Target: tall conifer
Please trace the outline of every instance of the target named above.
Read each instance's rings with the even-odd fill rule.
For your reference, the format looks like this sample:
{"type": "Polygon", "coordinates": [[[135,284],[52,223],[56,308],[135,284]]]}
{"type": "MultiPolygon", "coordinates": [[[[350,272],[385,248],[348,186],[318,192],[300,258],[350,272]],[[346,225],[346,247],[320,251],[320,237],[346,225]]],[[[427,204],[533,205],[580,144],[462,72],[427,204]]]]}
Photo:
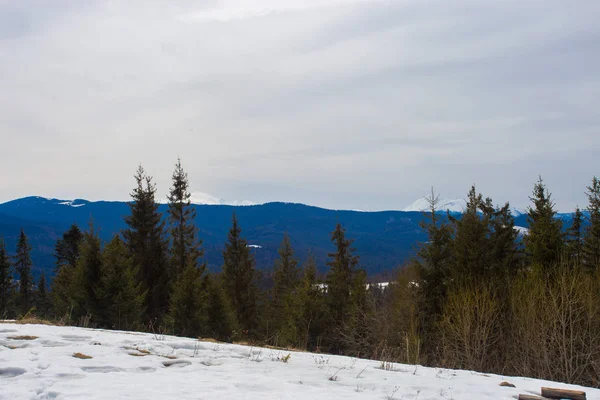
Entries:
{"type": "Polygon", "coordinates": [[[9,306],[12,293],[12,277],[10,260],[6,251],[4,240],[0,237],[0,319],[8,319],[10,313],[9,306]]]}
{"type": "Polygon", "coordinates": [[[145,320],[153,324],[162,317],[168,309],[170,287],[172,275],[167,257],[168,244],[164,236],[165,230],[165,224],[158,209],[158,205],[155,200],[156,188],[151,179],[140,165],[135,175],[136,185],[131,195],[132,200],[130,204],[131,214],[124,219],[128,227],[123,233],[123,237],[134,260],[134,264],[139,266],[139,279],[147,293],[145,301],[145,320]]]}
{"type": "Polygon", "coordinates": [[[235,213],[232,218],[232,226],[228,235],[228,239],[223,252],[223,257],[224,261],[222,274],[223,284],[240,327],[244,333],[252,335],[252,331],[258,325],[258,311],[257,307],[258,293],[258,289],[256,283],[256,274],[254,257],[249,250],[247,241],[240,236],[241,232],[235,213]]]}
{"type": "Polygon", "coordinates": [[[31,273],[32,262],[30,256],[31,247],[29,244],[28,239],[23,230],[21,230],[17,245],[14,265],[19,279],[19,293],[17,302],[20,314],[24,314],[27,313],[33,305],[33,279],[31,273]]]}
{"type": "Polygon", "coordinates": [[[593,270],[600,268],[600,180],[596,177],[594,177],[590,186],[588,186],[586,194],[588,198],[588,205],[587,210],[589,214],[589,224],[586,230],[585,234],[583,250],[584,260],[585,265],[590,269],[593,270]]]}
{"type": "Polygon", "coordinates": [[[562,222],[556,216],[555,206],[547,189],[540,176],[534,187],[533,194],[530,198],[533,204],[528,209],[528,218],[529,231],[524,239],[526,252],[532,264],[547,269],[556,263],[561,255],[563,248],[562,222]]]}

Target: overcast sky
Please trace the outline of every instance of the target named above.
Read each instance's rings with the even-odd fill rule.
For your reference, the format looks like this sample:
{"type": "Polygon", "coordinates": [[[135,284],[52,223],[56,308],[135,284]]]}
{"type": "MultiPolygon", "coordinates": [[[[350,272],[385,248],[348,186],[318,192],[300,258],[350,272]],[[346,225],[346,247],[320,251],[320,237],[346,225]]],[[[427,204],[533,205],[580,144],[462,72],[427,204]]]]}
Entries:
{"type": "Polygon", "coordinates": [[[584,189],[594,175],[600,175],[600,0],[487,1],[477,0],[316,0],[66,1],[0,0],[0,202],[28,195],[66,198],[127,200],[136,167],[140,162],[154,179],[164,197],[178,155],[189,174],[192,190],[234,200],[301,202],[326,207],[370,210],[400,209],[427,194],[432,185],[444,198],[464,198],[471,184],[498,203],[509,201],[515,206],[524,207],[538,174],[543,176],[561,212],[586,203],[584,189]]]}

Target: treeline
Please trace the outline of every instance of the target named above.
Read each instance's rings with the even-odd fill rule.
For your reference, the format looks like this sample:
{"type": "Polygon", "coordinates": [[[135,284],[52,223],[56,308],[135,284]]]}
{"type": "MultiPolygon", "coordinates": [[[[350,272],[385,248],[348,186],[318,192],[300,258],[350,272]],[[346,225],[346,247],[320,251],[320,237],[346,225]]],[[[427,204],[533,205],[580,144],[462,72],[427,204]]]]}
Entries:
{"type": "Polygon", "coordinates": [[[188,178],[178,160],[168,197],[169,205],[165,218],[158,210],[155,184],[141,167],[136,171],[130,214],[125,218],[128,228],[107,243],[102,243],[92,222],[85,231],[73,225],[55,245],[56,273],[49,293],[43,276],[37,285],[31,281],[29,251],[26,234],[22,233],[13,259],[0,243],[0,316],[11,318],[32,315],[76,325],[213,338],[224,341],[238,341],[380,359],[382,368],[391,368],[397,362],[535,377],[594,386],[600,386],[600,181],[595,177],[586,192],[590,202],[584,211],[577,209],[568,227],[557,217],[553,201],[541,178],[535,185],[528,211],[529,231],[523,234],[516,230],[508,203],[499,207],[472,187],[464,213],[458,217],[440,214],[434,192],[429,199],[429,219],[422,225],[429,237],[413,260],[402,268],[388,285],[369,285],[364,271],[359,268],[359,258],[340,223],[331,234],[332,248],[324,277],[312,257],[300,266],[287,233],[283,236],[277,259],[271,271],[257,271],[253,255],[234,213],[219,273],[208,273],[204,264],[202,242],[195,221],[195,209],[191,206],[188,178]],[[19,281],[11,280],[13,266],[19,281]]]}

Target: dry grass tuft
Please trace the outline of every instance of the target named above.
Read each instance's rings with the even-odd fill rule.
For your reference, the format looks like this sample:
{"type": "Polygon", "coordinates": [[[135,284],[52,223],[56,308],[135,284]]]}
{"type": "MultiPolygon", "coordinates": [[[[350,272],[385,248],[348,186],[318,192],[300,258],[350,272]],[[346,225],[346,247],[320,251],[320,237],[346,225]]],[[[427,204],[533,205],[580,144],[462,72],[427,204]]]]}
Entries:
{"type": "Polygon", "coordinates": [[[81,353],[77,352],[79,353],[75,353],[72,355],[74,358],[83,359],[91,359],[94,357],[81,353]]]}
{"type": "Polygon", "coordinates": [[[13,336],[7,337],[7,339],[16,340],[34,340],[38,338],[37,336],[33,336],[23,335],[21,336],[13,336]]]}

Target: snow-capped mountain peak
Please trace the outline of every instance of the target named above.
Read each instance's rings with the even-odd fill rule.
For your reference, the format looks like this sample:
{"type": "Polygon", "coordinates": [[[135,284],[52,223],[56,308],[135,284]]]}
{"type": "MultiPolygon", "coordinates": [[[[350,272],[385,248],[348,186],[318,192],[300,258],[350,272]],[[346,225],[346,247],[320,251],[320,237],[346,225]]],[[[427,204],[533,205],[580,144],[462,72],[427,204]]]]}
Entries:
{"type": "MultiPolygon", "coordinates": [[[[190,200],[192,204],[201,205],[219,205],[242,206],[249,206],[256,205],[258,204],[248,200],[226,200],[219,198],[207,193],[201,192],[192,192],[190,200]]],[[[165,198],[163,198],[158,201],[162,204],[165,204],[169,201],[165,198]]]]}
{"type": "MultiPolygon", "coordinates": [[[[463,212],[466,206],[466,201],[463,199],[448,200],[444,199],[440,199],[437,205],[437,209],[440,211],[463,212]]],[[[407,212],[425,212],[429,210],[430,206],[428,201],[426,197],[422,197],[407,207],[401,210],[407,212]]]]}

